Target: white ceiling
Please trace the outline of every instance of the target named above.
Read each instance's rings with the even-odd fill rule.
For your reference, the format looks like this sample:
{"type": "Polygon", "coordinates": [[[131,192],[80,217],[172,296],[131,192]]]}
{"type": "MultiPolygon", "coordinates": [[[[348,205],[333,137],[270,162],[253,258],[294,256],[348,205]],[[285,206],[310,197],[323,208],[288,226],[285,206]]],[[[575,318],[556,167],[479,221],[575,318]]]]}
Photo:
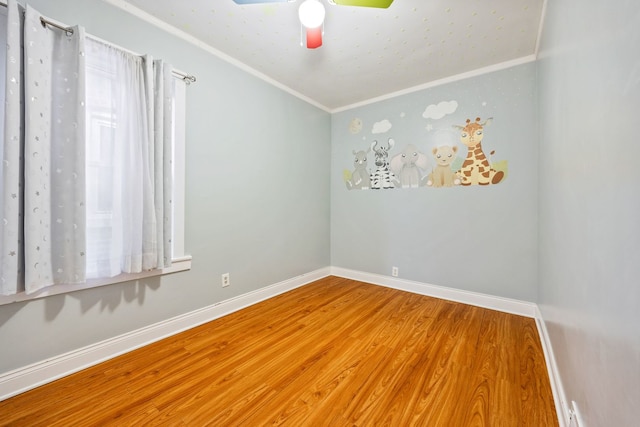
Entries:
{"type": "Polygon", "coordinates": [[[129,4],[188,34],[273,80],[330,111],[482,68],[535,55],[544,0],[397,0],[387,9],[330,5],[326,0],[322,0],[326,8],[325,31],[322,47],[311,51],[301,46],[301,29],[297,14],[301,0],[291,3],[272,3],[240,6],[229,0],[124,0],[129,4]]]}

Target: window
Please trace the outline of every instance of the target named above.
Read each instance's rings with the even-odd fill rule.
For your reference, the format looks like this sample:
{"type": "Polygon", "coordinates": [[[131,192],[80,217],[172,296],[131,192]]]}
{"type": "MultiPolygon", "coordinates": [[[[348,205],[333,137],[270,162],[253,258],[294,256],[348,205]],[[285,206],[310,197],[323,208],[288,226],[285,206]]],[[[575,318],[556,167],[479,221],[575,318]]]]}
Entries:
{"type": "MultiPolygon", "coordinates": [[[[51,224],[24,229],[24,247],[18,255],[13,248],[6,223],[0,242],[3,259],[13,262],[22,256],[27,271],[33,263],[40,269],[30,275],[40,282],[29,294],[20,289],[3,288],[0,304],[29,299],[107,284],[190,269],[190,257],[184,255],[184,165],[186,80],[177,77],[168,64],[129,52],[88,35],[82,39],[85,51],[56,52],[42,57],[60,58],[60,64],[44,64],[43,70],[49,74],[33,81],[25,83],[26,106],[24,140],[25,157],[50,156],[39,169],[42,173],[35,178],[29,175],[34,163],[28,158],[23,177],[24,197],[22,208],[27,218],[41,206],[46,221],[51,220],[51,224]],[[50,106],[34,107],[44,97],[33,93],[32,85],[48,95],[39,83],[52,79],[50,106]],[[76,108],[68,100],[77,91],[81,113],[74,116],[60,115],[76,108]],[[51,153],[44,153],[39,140],[49,138],[49,122],[51,137],[51,153]],[[76,150],[64,151],[65,144],[81,143],[76,150]],[[69,275],[70,266],[77,269],[81,264],[82,274],[69,275]],[[79,263],[70,262],[64,250],[79,258],[79,263]],[[81,56],[77,71],[68,64],[81,56]],[[80,215],[64,217],[72,209],[80,210],[80,215]],[[65,195],[83,188],[75,199],[65,195]],[[38,205],[46,194],[50,205],[38,205]],[[49,255],[33,260],[50,247],[49,255]],[[68,168],[80,162],[82,170],[68,168]],[[39,120],[41,125],[34,130],[29,128],[39,120]],[[69,162],[61,158],[77,156],[69,162]],[[44,181],[53,175],[50,185],[44,181]],[[41,187],[31,187],[36,180],[41,187]],[[29,237],[36,243],[29,246],[29,237]],[[75,80],[82,81],[74,88],[75,80]]],[[[75,27],[73,32],[40,26],[38,12],[28,10],[24,21],[46,37],[56,37],[54,45],[64,49],[78,42],[71,39],[84,37],[83,29],[75,27]]],[[[0,208],[10,207],[12,194],[8,181],[0,183],[0,208]]],[[[16,136],[3,139],[2,163],[12,165],[18,160],[4,146],[16,136]]],[[[24,47],[28,64],[42,62],[35,49],[24,47]]],[[[0,54],[0,76],[9,83],[12,71],[4,76],[5,60],[0,54]]],[[[22,278],[18,262],[17,279],[29,282],[29,270],[22,278]]],[[[12,20],[12,4],[8,16],[0,16],[0,20],[12,20]]],[[[0,45],[10,48],[11,40],[0,40],[0,45]]],[[[41,225],[37,218],[24,221],[41,225]]],[[[7,95],[7,105],[14,102],[7,95]]],[[[27,42],[30,47],[41,44],[27,42]]],[[[0,38],[7,36],[0,30],[0,38]]],[[[3,123],[7,124],[8,112],[3,123]]]]}

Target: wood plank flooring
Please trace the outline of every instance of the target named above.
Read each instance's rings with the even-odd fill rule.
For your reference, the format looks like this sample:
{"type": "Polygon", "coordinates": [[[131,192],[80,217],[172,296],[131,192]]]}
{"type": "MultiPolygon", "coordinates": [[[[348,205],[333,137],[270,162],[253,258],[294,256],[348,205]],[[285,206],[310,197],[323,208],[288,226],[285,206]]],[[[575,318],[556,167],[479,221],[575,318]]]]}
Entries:
{"type": "Polygon", "coordinates": [[[199,426],[259,426],[270,425],[309,426],[558,426],[546,367],[535,324],[531,319],[335,277],[329,277],[30,391],[0,403],[0,425],[21,426],[129,426],[136,425],[199,426]]]}

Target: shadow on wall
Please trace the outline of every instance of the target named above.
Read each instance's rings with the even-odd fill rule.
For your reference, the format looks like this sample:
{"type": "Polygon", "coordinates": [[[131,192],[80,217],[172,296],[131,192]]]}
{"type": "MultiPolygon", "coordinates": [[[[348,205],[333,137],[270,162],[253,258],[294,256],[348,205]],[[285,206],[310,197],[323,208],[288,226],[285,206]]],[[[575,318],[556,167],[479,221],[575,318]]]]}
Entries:
{"type": "MultiPolygon", "coordinates": [[[[161,284],[160,276],[134,281],[109,285],[62,294],[44,297],[44,315],[47,322],[55,320],[65,306],[66,298],[76,298],[79,302],[83,314],[97,305],[100,305],[100,311],[108,310],[112,312],[123,302],[131,303],[137,301],[140,306],[144,305],[147,290],[155,291],[159,289],[161,284]]],[[[33,300],[13,303],[0,306],[0,328],[25,307],[37,301],[33,300]]]]}
{"type": "Polygon", "coordinates": [[[130,303],[136,300],[140,306],[144,304],[147,288],[151,290],[155,290],[159,289],[161,282],[161,278],[158,276],[134,281],[109,285],[68,294],[69,296],[79,300],[82,312],[85,313],[98,304],[100,305],[100,311],[108,310],[112,313],[123,301],[130,303]]]}
{"type": "Polygon", "coordinates": [[[0,306],[0,328],[29,303],[27,302],[19,302],[10,304],[0,306]]]}

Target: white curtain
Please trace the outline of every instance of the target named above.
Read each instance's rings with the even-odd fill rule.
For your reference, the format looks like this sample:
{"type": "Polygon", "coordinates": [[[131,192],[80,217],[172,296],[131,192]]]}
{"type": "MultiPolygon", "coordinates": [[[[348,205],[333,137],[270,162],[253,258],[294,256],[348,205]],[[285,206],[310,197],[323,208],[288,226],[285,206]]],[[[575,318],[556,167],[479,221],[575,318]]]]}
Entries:
{"type": "Polygon", "coordinates": [[[87,107],[89,140],[89,147],[99,153],[98,168],[101,172],[89,174],[89,189],[95,189],[95,197],[91,197],[88,204],[89,232],[91,236],[88,248],[88,278],[110,277],[123,273],[133,273],[169,266],[171,262],[171,174],[165,172],[171,168],[172,129],[172,109],[164,104],[172,102],[171,67],[148,57],[138,56],[97,40],[87,39],[87,85],[89,94],[87,107]],[[109,128],[107,132],[96,132],[101,128],[109,128]],[[165,138],[165,128],[170,129],[165,138]]]}
{"type": "Polygon", "coordinates": [[[13,294],[23,288],[28,294],[55,283],[76,283],[84,281],[84,146],[84,87],[82,46],[83,28],[74,28],[73,34],[51,30],[41,24],[39,13],[28,5],[23,23],[21,8],[15,0],[9,0],[7,8],[7,50],[5,94],[2,207],[3,211],[2,254],[2,294],[13,294]],[[24,283],[21,275],[24,267],[24,283]]]}
{"type": "Polygon", "coordinates": [[[32,293],[46,286],[63,283],[80,283],[85,281],[85,176],[84,45],[84,30],[80,27],[73,28],[73,34],[43,25],[40,20],[41,14],[28,5],[25,18],[24,49],[25,66],[24,75],[25,98],[24,201],[25,221],[24,225],[25,285],[27,293],[32,293]]]}
{"type": "MultiPolygon", "coordinates": [[[[154,200],[156,216],[161,222],[157,228],[157,265],[163,267],[171,266],[172,252],[171,238],[173,234],[172,225],[172,201],[173,167],[172,163],[173,155],[174,117],[175,80],[172,74],[172,66],[160,60],[155,60],[153,64],[153,72],[155,83],[155,90],[153,94],[154,118],[154,161],[152,175],[154,179],[154,200]]],[[[151,63],[151,57],[147,57],[147,64],[151,63]]]]}
{"type": "Polygon", "coordinates": [[[83,283],[88,278],[101,278],[171,266],[172,229],[173,81],[170,65],[134,54],[86,36],[82,27],[74,27],[72,33],[42,24],[40,14],[28,5],[25,14],[16,0],[9,0],[6,17],[0,15],[0,32],[6,26],[6,69],[3,75],[5,106],[0,134],[2,138],[0,188],[0,263],[0,294],[33,293],[49,285],[83,283]]]}
{"type": "Polygon", "coordinates": [[[3,71],[3,82],[5,98],[3,120],[2,144],[0,168],[2,172],[0,180],[0,215],[2,215],[0,238],[0,295],[10,295],[24,290],[22,237],[23,231],[22,153],[24,137],[23,130],[24,119],[22,109],[24,94],[22,87],[23,63],[23,33],[24,9],[14,0],[9,0],[5,15],[0,16],[3,22],[3,40],[6,44],[6,66],[3,71]]]}

